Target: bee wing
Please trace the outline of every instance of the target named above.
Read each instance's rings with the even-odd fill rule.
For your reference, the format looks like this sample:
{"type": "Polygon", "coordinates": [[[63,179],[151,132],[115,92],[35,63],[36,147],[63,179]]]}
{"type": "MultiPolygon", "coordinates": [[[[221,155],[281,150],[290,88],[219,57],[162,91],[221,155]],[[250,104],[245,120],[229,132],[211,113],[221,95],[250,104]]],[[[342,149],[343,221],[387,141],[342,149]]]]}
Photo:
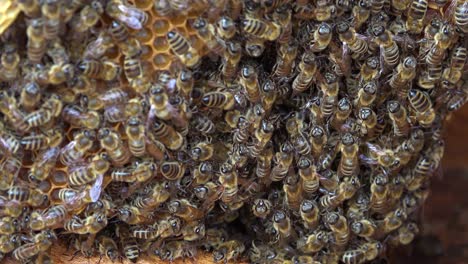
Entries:
{"type": "Polygon", "coordinates": [[[381,75],[384,70],[384,51],[385,53],[383,46],[380,46],[380,51],[379,58],[380,68],[379,72],[377,77],[376,75],[376,79],[381,76],[381,75]]]}
{"type": "MultiPolygon", "coordinates": [[[[444,18],[448,18],[452,17],[458,2],[460,1],[456,0],[452,0],[450,4],[446,9],[444,13],[444,18]]],[[[463,4],[465,7],[465,9],[468,8],[468,2],[464,2],[463,4]]]]}
{"type": "Polygon", "coordinates": [[[135,17],[119,16],[119,20],[120,20],[126,24],[129,27],[136,30],[140,30],[143,27],[140,21],[136,18],[135,17]]]}
{"type": "Polygon", "coordinates": [[[58,157],[60,153],[60,149],[58,147],[55,147],[48,149],[41,153],[41,160],[38,164],[38,166],[42,166],[46,163],[52,162],[56,160],[57,160],[58,157]]]}
{"type": "Polygon", "coordinates": [[[385,153],[381,147],[379,145],[367,142],[363,143],[366,145],[369,150],[370,151],[379,155],[384,155],[385,153]]]}
{"type": "Polygon", "coordinates": [[[119,20],[123,22],[129,27],[136,30],[140,30],[143,26],[139,19],[137,18],[141,16],[141,11],[138,10],[130,7],[128,7],[122,4],[118,4],[118,8],[123,12],[117,16],[119,20]]]}
{"type": "Polygon", "coordinates": [[[96,179],[94,183],[91,187],[89,191],[89,197],[90,197],[92,202],[96,202],[98,201],[101,194],[103,179],[103,174],[99,174],[96,179]]]}
{"type": "Polygon", "coordinates": [[[103,36],[101,34],[97,39],[89,43],[85,49],[83,57],[86,58],[91,58],[98,59],[103,56],[106,50],[102,48],[100,48],[104,40],[103,36]]]}
{"type": "Polygon", "coordinates": [[[85,191],[78,193],[72,197],[68,197],[63,201],[67,208],[73,209],[79,207],[80,204],[82,204],[81,200],[83,199],[86,195],[85,191]]]}
{"type": "Polygon", "coordinates": [[[360,161],[365,164],[371,165],[375,165],[379,163],[376,160],[366,156],[367,155],[360,154],[359,157],[360,161]]]}

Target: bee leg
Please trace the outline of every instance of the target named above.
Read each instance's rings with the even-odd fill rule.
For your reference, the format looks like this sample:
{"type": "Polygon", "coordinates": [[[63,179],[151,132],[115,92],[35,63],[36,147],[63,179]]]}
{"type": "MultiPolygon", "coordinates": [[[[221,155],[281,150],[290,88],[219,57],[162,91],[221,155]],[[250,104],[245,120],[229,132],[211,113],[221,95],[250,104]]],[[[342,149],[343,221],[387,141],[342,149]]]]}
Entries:
{"type": "Polygon", "coordinates": [[[79,252],[80,254],[80,250],[76,250],[73,254],[72,257],[68,260],[71,261],[78,255],[79,252]]]}

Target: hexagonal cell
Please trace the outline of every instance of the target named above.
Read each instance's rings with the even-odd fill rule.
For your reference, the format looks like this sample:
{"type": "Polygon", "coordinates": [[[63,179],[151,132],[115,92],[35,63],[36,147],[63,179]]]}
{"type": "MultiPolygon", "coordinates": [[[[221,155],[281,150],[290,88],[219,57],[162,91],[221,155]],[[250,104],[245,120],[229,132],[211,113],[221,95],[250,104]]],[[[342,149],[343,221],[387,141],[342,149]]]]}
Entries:
{"type": "Polygon", "coordinates": [[[153,32],[154,34],[159,36],[162,35],[166,35],[166,34],[169,30],[170,26],[169,21],[165,19],[158,19],[154,21],[153,26],[153,32]]]}
{"type": "Polygon", "coordinates": [[[37,188],[44,193],[48,193],[50,190],[52,186],[50,182],[46,180],[42,181],[41,182],[37,188]]]}
{"type": "Polygon", "coordinates": [[[145,27],[140,30],[136,31],[134,35],[141,43],[145,43],[151,40],[152,38],[152,34],[151,30],[147,27],[145,27]]]}
{"type": "Polygon", "coordinates": [[[59,198],[59,192],[61,188],[52,188],[49,193],[49,199],[52,204],[60,203],[62,201],[59,198]]]}
{"type": "Polygon", "coordinates": [[[200,51],[202,51],[204,47],[205,46],[203,41],[196,36],[194,35],[192,35],[189,40],[190,40],[192,46],[195,50],[199,51],[200,54],[201,55],[204,53],[200,51]]]}
{"type": "Polygon", "coordinates": [[[160,54],[156,54],[153,58],[153,62],[156,68],[156,70],[161,69],[166,69],[169,65],[172,59],[170,55],[166,53],[158,53],[160,54]]]}
{"type": "Polygon", "coordinates": [[[120,55],[119,48],[116,46],[114,46],[107,50],[107,52],[105,54],[106,57],[111,60],[117,61],[119,59],[120,55]]]}
{"type": "Polygon", "coordinates": [[[153,0],[133,0],[135,6],[141,9],[146,10],[151,9],[151,8],[153,5],[153,0]]]}
{"type": "Polygon", "coordinates": [[[152,58],[153,54],[153,51],[150,46],[147,45],[143,45],[145,46],[142,46],[142,50],[141,59],[143,60],[147,60],[151,58],[152,58]]]}
{"type": "Polygon", "coordinates": [[[68,179],[66,172],[62,170],[56,170],[51,176],[50,178],[54,186],[63,186],[67,185],[67,177],[68,179]]]}
{"type": "Polygon", "coordinates": [[[158,37],[154,39],[153,44],[153,49],[157,52],[167,52],[169,49],[170,48],[168,43],[165,37],[163,35],[162,37],[158,37]]]}
{"type": "Polygon", "coordinates": [[[186,22],[187,16],[184,14],[178,14],[180,15],[175,15],[171,17],[170,18],[170,24],[173,26],[184,26],[186,22]]]}

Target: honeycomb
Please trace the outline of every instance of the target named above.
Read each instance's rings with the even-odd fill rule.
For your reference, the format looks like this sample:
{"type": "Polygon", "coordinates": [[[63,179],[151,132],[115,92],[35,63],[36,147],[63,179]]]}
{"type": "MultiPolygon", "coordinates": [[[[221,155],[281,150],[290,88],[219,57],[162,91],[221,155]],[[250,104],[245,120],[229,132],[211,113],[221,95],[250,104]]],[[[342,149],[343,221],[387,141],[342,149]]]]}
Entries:
{"type": "Polygon", "coordinates": [[[0,257],[7,255],[21,262],[47,263],[50,259],[50,251],[59,236],[66,238],[71,249],[86,257],[99,256],[113,262],[123,257],[135,263],[143,255],[167,261],[195,258],[200,251],[210,251],[214,262],[234,262],[247,259],[252,263],[363,263],[384,261],[391,248],[410,244],[419,233],[420,213],[429,194],[431,177],[436,173],[444,152],[444,121],[468,100],[466,61],[467,1],[373,1],[206,0],[69,0],[8,0],[0,9],[0,257]]]}

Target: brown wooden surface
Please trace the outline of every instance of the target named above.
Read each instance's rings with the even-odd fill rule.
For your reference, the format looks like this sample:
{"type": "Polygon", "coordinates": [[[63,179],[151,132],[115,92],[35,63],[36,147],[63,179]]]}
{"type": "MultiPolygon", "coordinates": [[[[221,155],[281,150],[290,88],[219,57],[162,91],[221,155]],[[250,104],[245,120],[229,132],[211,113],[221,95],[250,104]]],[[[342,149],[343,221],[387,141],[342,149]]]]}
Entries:
{"type": "MultiPolygon", "coordinates": [[[[400,250],[397,257],[391,259],[391,263],[398,263],[457,264],[468,263],[468,198],[466,194],[468,187],[468,106],[465,106],[462,110],[453,115],[447,124],[446,137],[447,144],[445,157],[443,163],[444,177],[433,179],[432,188],[432,193],[425,207],[422,232],[415,244],[400,250]]],[[[71,263],[75,264],[88,263],[97,263],[99,258],[87,259],[77,255],[71,262],[72,250],[66,251],[66,245],[53,246],[52,254],[56,263],[71,263]]],[[[211,254],[200,253],[196,260],[179,260],[172,263],[213,263],[211,254]]],[[[151,263],[156,264],[165,263],[156,258],[147,257],[141,257],[138,263],[145,264],[151,263]]],[[[103,258],[100,263],[105,264],[111,263],[103,258]]],[[[17,263],[7,259],[6,264],[17,263]]]]}

